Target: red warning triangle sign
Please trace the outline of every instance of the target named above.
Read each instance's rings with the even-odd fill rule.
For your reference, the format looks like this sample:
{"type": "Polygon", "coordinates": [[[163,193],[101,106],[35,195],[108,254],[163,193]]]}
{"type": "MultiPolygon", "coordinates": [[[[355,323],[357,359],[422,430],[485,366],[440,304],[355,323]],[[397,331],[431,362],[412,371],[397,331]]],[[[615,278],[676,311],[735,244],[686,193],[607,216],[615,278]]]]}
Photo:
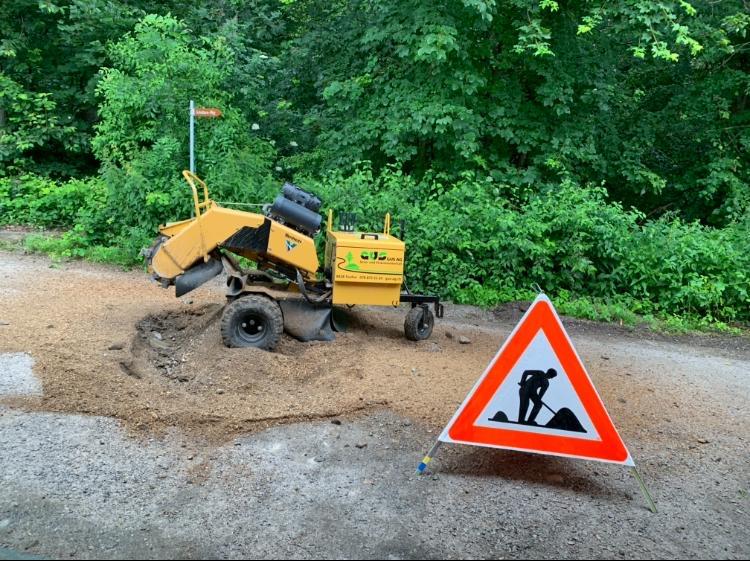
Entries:
{"type": "Polygon", "coordinates": [[[551,302],[545,295],[539,295],[501,348],[440,437],[441,441],[602,461],[634,466],[632,459],[609,416],[551,302]]]}

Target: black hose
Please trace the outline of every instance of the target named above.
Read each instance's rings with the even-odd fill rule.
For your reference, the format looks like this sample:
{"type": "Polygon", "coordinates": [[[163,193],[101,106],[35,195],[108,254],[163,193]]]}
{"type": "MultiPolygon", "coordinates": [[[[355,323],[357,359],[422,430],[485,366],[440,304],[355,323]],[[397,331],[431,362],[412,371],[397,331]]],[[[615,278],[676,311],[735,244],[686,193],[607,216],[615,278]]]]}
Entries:
{"type": "Polygon", "coordinates": [[[300,292],[306,301],[312,305],[318,305],[324,303],[327,298],[331,296],[331,291],[326,292],[322,294],[317,298],[311,298],[307,291],[302,274],[298,268],[296,271],[297,280],[297,284],[300,292]]]}

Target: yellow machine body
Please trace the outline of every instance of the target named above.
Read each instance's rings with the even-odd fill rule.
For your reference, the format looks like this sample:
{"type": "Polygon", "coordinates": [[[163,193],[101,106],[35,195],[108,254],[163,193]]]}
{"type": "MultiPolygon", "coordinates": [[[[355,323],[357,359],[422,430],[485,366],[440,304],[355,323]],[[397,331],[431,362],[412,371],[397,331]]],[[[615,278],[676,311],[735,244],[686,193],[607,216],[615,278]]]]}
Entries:
{"type": "Polygon", "coordinates": [[[404,284],[405,243],[391,234],[391,215],[386,215],[382,233],[355,232],[349,224],[342,225],[342,231],[334,231],[332,210],[328,215],[324,267],[320,267],[314,239],[323,220],[318,212],[321,200],[289,183],[283,186],[281,195],[260,214],[223,207],[210,199],[206,184],[191,172],[185,171],[183,175],[192,189],[195,217],[159,227],[160,236],[144,254],[154,278],[165,288],[174,285],[176,297],[185,295],[223,272],[226,276],[228,304],[222,316],[221,328],[222,338],[226,346],[274,349],[283,331],[303,341],[329,341],[334,339],[334,305],[356,305],[397,306],[403,303],[412,304],[404,323],[405,336],[416,342],[429,338],[435,318],[427,305],[434,304],[435,316],[442,317],[443,308],[438,297],[402,291],[404,284]],[[242,256],[254,262],[254,267],[244,269],[230,254],[242,256]]]}
{"type": "Polygon", "coordinates": [[[399,306],[404,271],[405,243],[388,233],[373,233],[328,231],[327,236],[325,266],[326,271],[330,271],[333,288],[332,298],[333,304],[399,306]]]}
{"type": "Polygon", "coordinates": [[[184,273],[198,263],[208,261],[210,254],[220,247],[226,247],[234,253],[252,260],[267,260],[292,269],[299,269],[306,278],[315,278],[319,265],[314,240],[278,222],[269,219],[262,215],[222,207],[210,200],[204,182],[187,171],[185,176],[192,188],[195,206],[195,218],[168,224],[160,228],[160,233],[166,238],[154,253],[150,263],[152,271],[161,279],[173,279],[184,273]],[[200,203],[195,185],[196,180],[204,189],[204,200],[200,203]]]}

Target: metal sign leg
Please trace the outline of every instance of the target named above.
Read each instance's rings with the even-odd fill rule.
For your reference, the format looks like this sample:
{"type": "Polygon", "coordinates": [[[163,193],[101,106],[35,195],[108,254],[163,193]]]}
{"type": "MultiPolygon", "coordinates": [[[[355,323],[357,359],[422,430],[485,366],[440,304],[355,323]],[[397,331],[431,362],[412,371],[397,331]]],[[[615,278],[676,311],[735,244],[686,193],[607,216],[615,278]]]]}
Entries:
{"type": "Polygon", "coordinates": [[[416,471],[416,474],[419,475],[423,474],[429,464],[435,456],[438,450],[442,443],[439,439],[433,446],[427,454],[419,465],[416,471]]]}
{"type": "Polygon", "coordinates": [[[657,513],[657,509],[655,503],[644,482],[636,467],[632,467],[631,470],[637,481],[640,487],[648,506],[652,513],[657,513]]]}

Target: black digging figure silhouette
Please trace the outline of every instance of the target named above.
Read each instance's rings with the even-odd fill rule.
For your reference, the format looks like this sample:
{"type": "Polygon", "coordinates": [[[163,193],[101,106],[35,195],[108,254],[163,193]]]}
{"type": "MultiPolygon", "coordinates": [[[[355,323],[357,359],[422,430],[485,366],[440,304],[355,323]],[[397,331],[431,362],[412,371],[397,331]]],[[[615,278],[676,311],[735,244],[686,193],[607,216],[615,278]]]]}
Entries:
{"type": "Polygon", "coordinates": [[[549,387],[549,381],[557,376],[557,371],[553,368],[549,368],[546,372],[539,370],[527,370],[523,372],[519,387],[520,403],[518,421],[519,424],[537,425],[536,419],[543,405],[542,399],[549,387]],[[526,418],[527,413],[530,401],[534,404],[530,415],[526,418]]]}
{"type": "Polygon", "coordinates": [[[587,432],[571,409],[564,407],[555,411],[544,402],[543,398],[550,386],[550,381],[557,376],[557,372],[554,368],[550,368],[545,371],[541,370],[525,370],[518,385],[520,386],[519,393],[520,399],[518,421],[510,421],[505,412],[499,411],[489,420],[496,423],[506,423],[523,425],[538,426],[536,419],[543,406],[550,410],[553,416],[544,426],[545,428],[583,433],[587,432]],[[533,406],[530,414],[527,419],[528,405],[533,402],[533,406]]]}

